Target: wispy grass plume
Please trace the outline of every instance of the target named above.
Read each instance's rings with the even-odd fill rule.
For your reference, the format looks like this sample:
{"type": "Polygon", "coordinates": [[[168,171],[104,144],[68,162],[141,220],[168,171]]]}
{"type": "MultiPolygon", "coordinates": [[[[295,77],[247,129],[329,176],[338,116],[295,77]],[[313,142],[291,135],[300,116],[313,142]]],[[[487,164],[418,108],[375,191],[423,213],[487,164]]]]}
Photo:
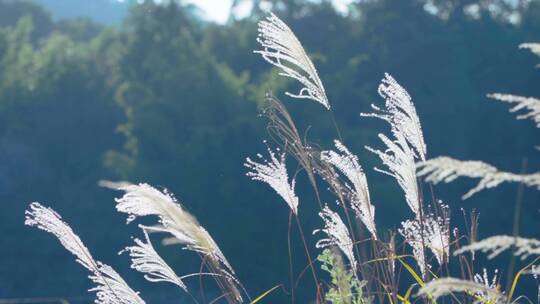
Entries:
{"type": "Polygon", "coordinates": [[[259,36],[257,40],[264,49],[255,51],[255,53],[261,54],[264,59],[281,70],[280,75],[295,79],[301,83],[304,87],[296,94],[286,92],[287,95],[294,98],[305,98],[313,100],[323,105],[326,109],[330,109],[330,105],[323,86],[313,63],[308,56],[302,45],[293,32],[282,20],[272,13],[266,19],[259,22],[258,26],[259,36]]]}
{"type": "Polygon", "coordinates": [[[486,238],[480,241],[474,242],[455,251],[453,255],[459,255],[468,252],[472,252],[479,251],[488,254],[488,258],[491,259],[497,256],[506,250],[511,249],[514,247],[513,252],[514,255],[519,257],[523,260],[530,256],[540,256],[540,240],[503,235],[499,235],[486,238]]]}
{"type": "Polygon", "coordinates": [[[160,191],[145,183],[141,183],[137,185],[124,183],[118,184],[101,184],[106,186],[113,185],[120,186],[116,189],[126,192],[122,197],[116,199],[117,204],[116,209],[120,212],[128,214],[128,223],[134,220],[138,217],[153,215],[158,217],[159,221],[159,225],[150,227],[145,227],[145,231],[164,232],[172,235],[172,242],[169,237],[167,244],[183,244],[185,249],[201,254],[211,271],[215,274],[215,278],[219,286],[224,288],[230,298],[230,302],[242,302],[242,299],[237,280],[233,269],[220,249],[217,244],[206,230],[202,227],[194,216],[187,212],[171,193],[165,190],[160,191]]]}
{"type": "Polygon", "coordinates": [[[447,183],[451,182],[459,177],[480,178],[479,183],[473,188],[461,197],[466,199],[483,190],[495,187],[504,182],[513,182],[522,183],[528,186],[540,188],[540,173],[526,174],[517,174],[508,172],[500,171],[493,166],[481,161],[463,161],[444,156],[431,159],[417,164],[418,172],[418,176],[425,177],[425,181],[435,184],[442,182],[447,183]]]}
{"type": "Polygon", "coordinates": [[[325,224],[325,228],[320,230],[315,230],[314,233],[321,231],[325,233],[328,237],[319,240],[316,245],[317,248],[325,248],[331,246],[337,246],[347,258],[351,264],[354,273],[356,273],[356,268],[357,264],[353,250],[354,245],[350,237],[347,227],[340,218],[339,214],[333,211],[326,205],[319,214],[319,215],[323,220],[325,224]]]}
{"type": "MultiPolygon", "coordinates": [[[[519,48],[526,49],[530,50],[532,53],[538,56],[540,56],[540,43],[534,43],[530,42],[528,43],[523,43],[519,45],[519,48]]],[[[540,64],[536,66],[536,67],[540,67],[540,64]]]]}
{"type": "Polygon", "coordinates": [[[347,184],[346,185],[353,194],[353,197],[350,198],[352,208],[355,212],[356,216],[360,219],[372,235],[374,239],[377,239],[377,234],[374,215],[375,215],[375,208],[371,203],[367,180],[364,172],[358,161],[358,157],[350,152],[344,144],[337,140],[334,141],[337,152],[332,150],[321,152],[321,159],[329,163],[335,167],[344,175],[345,175],[352,185],[353,189],[347,184]]]}
{"type": "Polygon", "coordinates": [[[413,219],[402,222],[402,228],[397,230],[404,238],[406,243],[412,247],[413,251],[413,256],[416,261],[421,273],[424,278],[427,270],[431,266],[426,262],[425,249],[425,241],[423,231],[422,223],[417,219],[413,219]]]}
{"type": "Polygon", "coordinates": [[[138,239],[139,238],[134,239],[135,245],[131,246],[125,248],[125,251],[129,253],[132,262],[131,267],[136,270],[144,274],[145,279],[151,282],[168,282],[176,285],[185,291],[187,291],[187,287],[171,268],[159,255],[155,250],[152,244],[144,226],[140,225],[143,230],[145,238],[145,241],[138,239]]]}
{"type": "MultiPolygon", "coordinates": [[[[482,274],[476,273],[473,278],[474,282],[484,285],[487,289],[492,290],[496,290],[498,287],[499,278],[497,269],[495,270],[490,280],[488,273],[487,268],[483,268],[483,270],[482,274]]],[[[479,291],[475,294],[481,298],[486,299],[487,299],[487,302],[491,302],[494,303],[496,299],[490,299],[489,296],[490,296],[488,292],[483,291],[479,291]]]]}
{"type": "Polygon", "coordinates": [[[392,76],[386,73],[379,86],[378,91],[380,96],[385,99],[385,108],[384,110],[372,104],[372,108],[378,112],[374,113],[361,113],[361,116],[370,116],[379,118],[387,121],[391,126],[392,133],[397,137],[396,133],[401,133],[413,149],[415,157],[425,161],[427,150],[420,122],[410,95],[392,76]]]}
{"type": "Polygon", "coordinates": [[[383,151],[366,146],[366,149],[378,155],[381,160],[387,167],[388,171],[377,168],[374,170],[388,175],[394,177],[404,192],[407,204],[417,217],[420,215],[420,199],[418,185],[416,180],[415,163],[412,150],[407,143],[404,136],[397,132],[395,141],[391,140],[383,134],[378,135],[387,148],[383,151]]]}
{"type": "Polygon", "coordinates": [[[536,123],[536,127],[540,128],[540,99],[532,97],[526,97],[508,94],[493,93],[495,94],[488,94],[487,96],[493,99],[509,103],[514,105],[509,111],[513,113],[522,110],[528,111],[528,112],[518,115],[516,119],[532,119],[536,123]]]}
{"type": "Polygon", "coordinates": [[[94,259],[87,248],[78,236],[73,231],[69,225],[63,221],[60,215],[50,208],[45,207],[35,201],[26,212],[25,224],[48,232],[54,235],[66,249],[76,257],[76,261],[92,273],[89,277],[97,286],[88,291],[96,292],[96,304],[144,304],[145,302],[139,297],[138,293],[132,290],[122,278],[113,268],[94,259]]]}
{"type": "Polygon", "coordinates": [[[281,153],[277,156],[271,149],[267,149],[270,156],[269,160],[264,159],[262,155],[257,155],[263,162],[259,163],[247,158],[244,165],[251,170],[246,175],[250,177],[254,180],[266,183],[280,195],[291,209],[295,215],[298,213],[298,198],[295,193],[295,181],[293,178],[290,183],[285,162],[285,153],[281,153]]]}
{"type": "Polygon", "coordinates": [[[389,171],[382,170],[375,168],[378,171],[393,176],[404,191],[407,203],[416,216],[420,218],[421,210],[421,205],[418,187],[416,179],[415,158],[421,159],[425,159],[426,153],[426,146],[424,142],[423,135],[420,122],[410,96],[402,86],[398,84],[396,80],[386,73],[379,87],[379,93],[385,100],[386,109],[382,110],[378,107],[374,105],[371,106],[380,113],[361,113],[361,116],[374,117],[387,121],[390,125],[394,139],[392,140],[380,133],[379,137],[387,147],[384,151],[374,149],[370,147],[365,147],[370,151],[378,155],[382,162],[387,166],[389,171]]]}
{"type": "Polygon", "coordinates": [[[417,294],[419,296],[425,296],[435,301],[439,298],[444,296],[459,292],[466,293],[472,296],[475,295],[485,295],[485,297],[476,296],[474,303],[502,303],[505,299],[504,295],[497,290],[489,287],[482,283],[454,278],[446,278],[436,279],[424,285],[417,294]]]}

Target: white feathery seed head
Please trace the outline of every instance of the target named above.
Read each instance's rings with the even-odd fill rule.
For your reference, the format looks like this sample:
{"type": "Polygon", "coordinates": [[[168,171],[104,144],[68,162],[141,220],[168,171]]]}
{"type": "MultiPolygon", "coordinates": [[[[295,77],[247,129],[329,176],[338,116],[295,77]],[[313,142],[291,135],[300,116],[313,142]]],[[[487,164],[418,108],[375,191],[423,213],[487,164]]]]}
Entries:
{"type": "Polygon", "coordinates": [[[147,232],[144,226],[139,225],[142,229],[144,233],[145,241],[138,239],[139,238],[134,239],[135,245],[127,247],[123,250],[129,253],[132,263],[130,267],[144,274],[145,279],[151,282],[169,282],[176,285],[187,292],[187,289],[185,285],[172,269],[159,255],[155,250],[150,240],[147,232]]]}
{"type": "MultiPolygon", "coordinates": [[[[499,275],[498,277],[498,269],[495,269],[492,278],[490,279],[486,268],[483,268],[483,270],[482,274],[476,273],[473,278],[474,281],[479,284],[482,284],[488,289],[498,290],[499,275]]],[[[489,294],[484,291],[478,291],[480,292],[476,292],[476,295],[484,299],[488,299],[488,303],[489,303],[493,302],[489,298],[489,294]]]]}
{"type": "Polygon", "coordinates": [[[195,217],[186,211],[180,203],[175,199],[173,195],[165,190],[162,192],[147,184],[143,183],[137,185],[131,184],[125,184],[117,189],[126,192],[121,198],[116,199],[117,204],[116,207],[119,212],[128,214],[128,223],[139,217],[153,215],[158,216],[160,226],[146,227],[147,231],[165,232],[170,234],[176,239],[176,243],[185,245],[185,249],[196,251],[204,255],[225,266],[227,270],[234,274],[234,271],[229,263],[216,243],[209,234],[199,223],[195,217]]]}
{"type": "Polygon", "coordinates": [[[391,140],[383,134],[379,134],[379,137],[388,148],[384,151],[385,152],[366,146],[366,149],[378,155],[382,162],[388,169],[388,171],[375,168],[376,171],[387,174],[394,177],[404,192],[407,204],[415,214],[418,217],[420,213],[420,199],[417,181],[416,180],[416,172],[413,153],[402,134],[396,133],[396,141],[391,140]]]}
{"type": "Polygon", "coordinates": [[[526,174],[516,174],[508,172],[499,171],[493,166],[480,161],[463,161],[443,156],[417,163],[417,173],[419,177],[425,176],[425,181],[435,184],[442,182],[447,183],[451,182],[460,177],[479,178],[481,179],[477,185],[462,196],[462,199],[466,199],[483,190],[495,187],[504,182],[513,182],[522,183],[528,186],[540,188],[540,173],[526,174]]]}
{"type": "Polygon", "coordinates": [[[87,248],[78,236],[73,231],[69,225],[63,221],[60,215],[50,208],[47,208],[36,202],[30,204],[30,209],[25,211],[26,218],[25,224],[48,232],[52,234],[58,239],[65,249],[75,255],[77,262],[91,272],[90,278],[97,286],[88,291],[96,292],[95,304],[144,304],[145,302],[139,296],[137,292],[133,291],[113,268],[94,259],[87,248]]]}
{"type": "Polygon", "coordinates": [[[430,183],[437,184],[441,182],[448,183],[453,181],[459,177],[462,176],[473,178],[482,178],[485,176],[493,174],[497,172],[496,168],[488,164],[481,161],[462,161],[445,156],[441,156],[417,163],[418,176],[425,176],[425,181],[430,183]]]}
{"type": "Polygon", "coordinates": [[[145,302],[139,297],[138,292],[133,291],[116,271],[108,265],[98,262],[97,262],[99,273],[89,276],[90,278],[97,286],[88,291],[96,292],[96,297],[95,304],[144,304],[145,302]]]}
{"type": "Polygon", "coordinates": [[[385,78],[382,81],[379,87],[379,93],[385,100],[385,111],[372,104],[372,108],[380,113],[374,113],[368,114],[362,113],[361,116],[374,117],[387,121],[390,125],[394,139],[392,140],[380,133],[379,137],[387,147],[385,151],[376,150],[370,147],[365,147],[370,151],[378,155],[381,160],[387,167],[389,171],[386,171],[375,168],[379,172],[385,173],[395,178],[404,192],[407,203],[418,218],[420,214],[420,197],[416,177],[415,158],[424,160],[426,156],[426,148],[420,123],[416,110],[409,94],[389,74],[385,74],[385,78]]]}
{"type": "Polygon", "coordinates": [[[354,244],[350,237],[348,229],[341,219],[338,213],[334,212],[326,205],[318,215],[323,219],[326,228],[322,229],[314,230],[313,233],[316,233],[320,231],[324,232],[327,236],[327,238],[321,239],[316,243],[316,248],[325,248],[331,246],[337,246],[348,259],[351,264],[351,268],[356,276],[356,269],[357,263],[354,255],[353,248],[354,244]]]}
{"type": "Polygon", "coordinates": [[[470,244],[462,247],[454,252],[454,255],[459,255],[468,252],[473,252],[480,251],[484,253],[488,253],[488,259],[491,259],[497,256],[506,250],[510,249],[515,245],[514,255],[519,257],[523,260],[531,256],[540,256],[540,240],[503,235],[499,235],[497,236],[493,236],[470,244]]]}
{"type": "Polygon", "coordinates": [[[300,82],[304,87],[296,94],[286,92],[287,95],[294,98],[305,98],[313,100],[323,105],[326,109],[330,109],[330,105],[323,86],[313,63],[308,56],[302,45],[293,32],[282,20],[272,13],[265,20],[261,20],[258,24],[258,29],[259,35],[257,39],[263,49],[254,51],[262,56],[264,60],[275,66],[281,70],[280,75],[294,79],[300,82]]]}
{"type": "Polygon", "coordinates": [[[445,278],[441,278],[433,280],[425,284],[419,291],[417,295],[420,296],[429,297],[432,301],[436,301],[438,298],[449,295],[453,293],[459,293],[457,292],[472,294],[481,294],[486,295],[486,298],[476,299],[475,303],[479,302],[486,303],[502,303],[505,299],[504,295],[497,290],[486,286],[482,283],[454,278],[449,277],[445,278]],[[486,301],[490,298],[490,302],[486,301]]]}
{"type": "Polygon", "coordinates": [[[517,116],[517,119],[521,120],[524,119],[532,119],[536,123],[536,127],[540,129],[540,99],[532,97],[528,97],[506,94],[495,93],[493,94],[488,94],[487,96],[493,99],[509,103],[514,105],[509,111],[512,113],[517,112],[521,110],[528,111],[524,113],[517,116]]]}
{"type": "Polygon", "coordinates": [[[448,205],[444,205],[440,200],[438,203],[439,215],[431,214],[433,213],[424,214],[423,221],[424,219],[424,231],[426,244],[438,261],[439,265],[442,265],[449,256],[450,244],[450,210],[448,205]]]}
{"type": "Polygon", "coordinates": [[[244,165],[251,170],[245,174],[253,180],[260,181],[266,183],[282,197],[296,216],[298,212],[298,206],[299,200],[295,193],[295,182],[294,178],[289,185],[289,178],[285,162],[285,152],[277,155],[271,149],[267,149],[270,156],[270,160],[266,160],[260,155],[257,156],[263,161],[259,163],[247,158],[244,165]]]}
{"type": "MultiPolygon", "coordinates": [[[[540,56],[540,43],[532,43],[528,42],[530,43],[523,43],[519,45],[519,48],[523,49],[527,49],[531,51],[534,54],[538,56],[540,56]]],[[[536,66],[540,68],[540,64],[536,66]]]]}
{"type": "Polygon", "coordinates": [[[519,48],[525,49],[529,49],[532,52],[540,56],[540,43],[534,43],[528,42],[530,43],[523,43],[519,45],[519,48]]]}
{"type": "Polygon", "coordinates": [[[429,265],[422,265],[426,262],[423,248],[428,247],[440,265],[446,262],[449,255],[450,243],[450,217],[449,207],[439,202],[440,215],[436,215],[431,213],[424,213],[421,219],[408,220],[402,223],[402,229],[398,230],[405,239],[408,244],[413,248],[413,253],[424,275],[425,266],[430,267],[429,265]]]}
{"type": "Polygon", "coordinates": [[[36,202],[33,202],[25,212],[25,225],[32,226],[50,233],[54,235],[60,242],[64,248],[70,252],[76,257],[76,261],[88,270],[94,272],[96,267],[96,264],[88,249],[81,240],[78,235],[75,234],[69,225],[62,220],[62,217],[51,208],[47,208],[36,202]]]}
{"type": "MultiPolygon", "coordinates": [[[[375,212],[375,207],[371,204],[369,190],[366,176],[358,161],[358,157],[350,152],[347,147],[337,140],[334,141],[337,151],[325,151],[321,152],[321,159],[337,168],[349,180],[353,187],[352,192],[354,196],[351,199],[351,206],[357,216],[364,224],[371,234],[374,239],[377,239],[376,227],[374,218],[375,212]]],[[[350,188],[349,184],[345,185],[350,188]]]]}
{"type": "Polygon", "coordinates": [[[413,251],[413,256],[415,259],[421,272],[422,276],[425,276],[427,268],[431,266],[426,262],[424,247],[426,241],[423,237],[421,224],[416,220],[409,220],[402,222],[402,228],[397,230],[404,238],[407,243],[412,247],[413,251]]]}
{"type": "Polygon", "coordinates": [[[380,96],[386,100],[384,110],[372,104],[372,108],[379,113],[361,113],[361,116],[372,117],[376,117],[387,121],[391,126],[392,134],[401,133],[411,147],[415,157],[425,161],[427,149],[423,136],[422,128],[411,97],[405,89],[390,75],[386,73],[379,86],[378,91],[380,96]]]}

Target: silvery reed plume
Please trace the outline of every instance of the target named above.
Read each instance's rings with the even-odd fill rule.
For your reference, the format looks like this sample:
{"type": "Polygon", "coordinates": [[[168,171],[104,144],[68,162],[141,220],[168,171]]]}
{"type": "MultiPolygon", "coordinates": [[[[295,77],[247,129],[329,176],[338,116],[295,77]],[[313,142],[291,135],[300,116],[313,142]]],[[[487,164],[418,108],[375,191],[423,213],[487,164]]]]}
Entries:
{"type": "MultiPolygon", "coordinates": [[[[519,48],[526,49],[528,49],[533,53],[539,56],[540,56],[540,43],[523,43],[519,45],[519,48]]],[[[540,68],[540,64],[536,66],[540,68]]]]}
{"type": "Polygon", "coordinates": [[[91,272],[90,279],[97,285],[88,291],[96,292],[95,304],[141,304],[145,303],[139,296],[137,292],[133,291],[113,268],[94,259],[87,248],[78,236],[73,231],[69,225],[63,221],[60,215],[50,208],[47,208],[36,202],[29,205],[29,209],[25,212],[26,216],[25,224],[48,232],[54,235],[64,247],[75,256],[78,263],[91,272]]]}
{"type": "Polygon", "coordinates": [[[257,40],[263,48],[254,52],[261,54],[264,59],[281,70],[280,75],[295,79],[301,83],[304,87],[296,94],[286,93],[289,97],[311,99],[318,102],[327,109],[331,108],[323,86],[316,69],[300,42],[290,28],[280,19],[272,13],[264,20],[260,21],[258,26],[259,36],[257,40]]]}
{"type": "Polygon", "coordinates": [[[531,256],[540,256],[540,240],[504,235],[500,235],[489,237],[480,241],[474,242],[455,251],[453,255],[459,255],[468,252],[480,251],[488,254],[487,258],[491,259],[497,256],[506,250],[513,249],[513,255],[520,257],[523,260],[531,256]]]}
{"type": "Polygon", "coordinates": [[[313,232],[323,231],[327,236],[327,238],[320,239],[316,244],[316,248],[324,248],[334,246],[338,247],[348,259],[355,274],[356,274],[356,268],[357,264],[353,250],[354,244],[350,237],[347,227],[340,218],[339,214],[333,211],[327,206],[318,214],[323,220],[326,226],[322,229],[313,232]]]}
{"type": "Polygon", "coordinates": [[[455,293],[464,293],[476,295],[474,303],[504,303],[505,297],[498,290],[489,287],[484,284],[469,280],[465,280],[454,278],[443,278],[434,280],[424,285],[420,290],[417,295],[429,298],[434,302],[439,298],[448,295],[452,295],[455,293]],[[483,297],[477,296],[479,295],[483,295],[483,297]]]}
{"type": "MultiPolygon", "coordinates": [[[[125,192],[122,197],[116,199],[116,208],[119,212],[128,214],[128,224],[139,217],[148,216],[158,216],[158,226],[143,227],[144,232],[163,232],[171,235],[165,240],[165,244],[181,244],[186,249],[201,254],[211,273],[219,285],[226,291],[228,301],[232,303],[242,303],[242,298],[239,283],[231,266],[217,244],[206,230],[200,225],[195,217],[186,211],[178,200],[168,191],[160,191],[145,183],[137,184],[116,184],[102,181],[101,185],[125,192]]],[[[161,265],[163,261],[155,260],[154,265],[161,265]]]]}
{"type": "MultiPolygon", "coordinates": [[[[479,283],[477,284],[482,284],[489,290],[497,290],[499,283],[498,285],[499,278],[497,269],[495,270],[491,279],[489,277],[488,272],[486,268],[483,268],[483,270],[482,274],[476,273],[473,278],[474,282],[479,283]]],[[[497,300],[495,299],[490,299],[490,296],[488,292],[482,291],[477,291],[475,294],[479,297],[488,301],[486,302],[494,302],[497,300]]]]}
{"type": "Polygon", "coordinates": [[[262,163],[258,163],[248,158],[246,159],[245,166],[252,170],[245,174],[254,180],[266,183],[280,195],[285,201],[295,215],[298,213],[298,204],[299,200],[294,191],[295,185],[294,177],[289,184],[289,178],[285,162],[285,153],[281,153],[277,156],[272,150],[268,149],[268,152],[270,156],[270,160],[265,160],[261,154],[257,155],[262,161],[262,163]]]}
{"type": "Polygon", "coordinates": [[[367,180],[362,168],[359,163],[358,157],[350,152],[339,140],[335,140],[334,142],[337,152],[332,150],[321,152],[321,159],[337,168],[342,174],[346,176],[349,181],[352,185],[352,189],[348,184],[344,185],[351,191],[353,197],[350,198],[352,208],[358,218],[359,218],[369,231],[374,239],[377,239],[377,235],[375,221],[375,208],[371,203],[367,180]]]}
{"type": "Polygon", "coordinates": [[[513,113],[522,110],[529,111],[523,114],[518,115],[516,118],[520,120],[525,119],[532,119],[536,123],[536,127],[540,128],[540,99],[532,97],[526,97],[508,94],[493,93],[495,94],[488,94],[487,97],[504,102],[509,103],[514,105],[509,111],[513,113]]]}
{"type": "Polygon", "coordinates": [[[135,245],[124,248],[124,251],[128,252],[132,262],[131,267],[132,268],[144,274],[145,279],[151,282],[168,282],[176,285],[187,292],[187,288],[180,277],[178,277],[174,271],[158,254],[155,250],[151,242],[145,227],[141,225],[138,226],[143,229],[145,240],[145,242],[137,238],[134,239],[135,245]]]}
{"type": "Polygon", "coordinates": [[[385,108],[384,110],[373,104],[371,106],[377,112],[373,113],[362,113],[361,116],[370,117],[376,117],[385,120],[390,124],[392,133],[397,137],[397,134],[401,134],[407,141],[414,151],[414,156],[425,161],[427,150],[420,122],[410,95],[392,76],[386,73],[379,86],[378,91],[379,95],[385,99],[385,108]]]}
{"type": "Polygon", "coordinates": [[[460,177],[479,178],[480,180],[477,185],[462,196],[462,199],[466,199],[483,190],[496,187],[504,182],[515,182],[540,189],[540,172],[531,174],[517,174],[509,172],[500,171],[495,167],[481,161],[462,161],[445,156],[441,156],[417,163],[418,175],[424,177],[425,181],[430,183],[437,184],[441,182],[448,183],[453,181],[460,177]]]}
{"type": "Polygon", "coordinates": [[[402,228],[397,230],[405,238],[406,242],[410,244],[413,249],[413,254],[416,258],[421,272],[425,276],[427,271],[431,266],[426,263],[426,258],[424,252],[425,247],[429,248],[432,253],[435,257],[439,265],[443,265],[446,261],[449,255],[450,243],[450,222],[448,206],[439,203],[439,207],[441,215],[435,215],[431,213],[425,213],[421,219],[412,219],[402,222],[402,228]]]}
{"type": "Polygon", "coordinates": [[[379,134],[379,137],[386,146],[386,150],[382,151],[366,146],[368,150],[378,155],[382,162],[387,166],[389,171],[382,170],[376,168],[376,171],[387,174],[395,178],[405,194],[407,203],[416,216],[420,217],[421,207],[420,197],[416,179],[415,158],[425,159],[426,146],[424,142],[422,131],[418,117],[410,96],[401,85],[399,85],[396,80],[387,73],[379,86],[379,95],[385,99],[386,110],[382,110],[372,104],[372,107],[381,113],[360,114],[363,116],[379,118],[386,121],[390,124],[391,129],[394,139],[392,140],[383,134],[379,134]]]}

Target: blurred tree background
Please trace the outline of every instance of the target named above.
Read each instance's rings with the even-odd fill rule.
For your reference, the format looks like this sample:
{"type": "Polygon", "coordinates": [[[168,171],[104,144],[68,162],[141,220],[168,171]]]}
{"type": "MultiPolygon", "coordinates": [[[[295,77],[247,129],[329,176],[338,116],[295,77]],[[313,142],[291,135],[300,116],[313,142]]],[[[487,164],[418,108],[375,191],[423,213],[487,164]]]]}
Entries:
{"type": "MultiPolygon", "coordinates": [[[[125,226],[125,218],[115,212],[113,198],[119,194],[97,187],[97,180],[106,179],[145,182],[171,190],[213,235],[253,296],[281,283],[288,284],[288,210],[280,198],[264,185],[253,183],[245,175],[244,158],[265,151],[266,119],[257,116],[264,107],[264,91],[271,90],[280,96],[309,140],[328,148],[338,129],[345,143],[358,155],[367,172],[380,227],[393,228],[410,215],[396,182],[371,170],[378,160],[364,149],[364,145],[378,146],[377,132],[387,132],[385,124],[358,116],[370,110],[370,104],[382,102],[375,92],[384,72],[390,72],[412,95],[423,126],[430,156],[448,155],[460,159],[484,160],[504,170],[520,172],[524,158],[528,160],[527,172],[540,169],[538,130],[531,121],[516,121],[506,105],[491,101],[484,96],[492,91],[540,97],[540,70],[535,67],[539,58],[516,47],[523,42],[540,40],[540,1],[428,0],[362,0],[350,5],[347,15],[335,10],[330,1],[274,0],[254,0],[250,15],[240,18],[233,16],[224,25],[205,21],[192,5],[143,3],[130,5],[129,13],[120,24],[107,24],[84,18],[54,18],[44,7],[29,1],[0,0],[0,201],[3,207],[0,216],[0,298],[63,297],[72,302],[89,302],[87,275],[52,237],[23,226],[24,210],[30,201],[39,201],[54,208],[72,225],[97,258],[115,267],[150,303],[168,303],[187,297],[166,285],[145,283],[140,275],[129,269],[128,258],[116,253],[131,242],[129,236],[138,233],[135,225],[125,226]],[[252,51],[258,47],[256,24],[269,6],[290,25],[315,61],[333,107],[332,114],[311,101],[291,100],[281,93],[286,89],[294,90],[296,84],[283,79],[252,51]]],[[[480,210],[480,236],[511,232],[517,185],[506,185],[477,195],[463,203],[459,198],[474,182],[466,181],[435,187],[435,196],[450,204],[459,223],[459,208],[480,210]]],[[[521,228],[522,236],[540,237],[539,192],[526,188],[521,228]]],[[[311,245],[318,238],[308,232],[322,225],[303,175],[299,175],[300,210],[311,245]]],[[[158,249],[181,274],[198,270],[198,260],[172,246],[158,249]]],[[[306,263],[301,246],[293,246],[295,271],[298,275],[306,263]]],[[[300,283],[299,299],[303,304],[312,297],[308,275],[300,283]]],[[[284,302],[284,293],[276,292],[268,302],[284,302]]],[[[198,290],[196,278],[188,284],[198,290]]],[[[207,294],[218,293],[207,285],[207,294]]],[[[298,241],[297,233],[293,230],[293,241],[298,241]]],[[[245,0],[232,5],[244,5],[245,0]]]]}

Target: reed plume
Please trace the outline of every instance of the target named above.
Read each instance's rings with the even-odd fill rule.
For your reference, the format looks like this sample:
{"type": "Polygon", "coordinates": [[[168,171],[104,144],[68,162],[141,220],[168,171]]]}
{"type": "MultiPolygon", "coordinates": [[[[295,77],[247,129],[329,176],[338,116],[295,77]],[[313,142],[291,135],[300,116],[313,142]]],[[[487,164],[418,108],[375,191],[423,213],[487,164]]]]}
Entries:
{"type": "Polygon", "coordinates": [[[24,224],[43,230],[52,234],[58,239],[65,249],[72,253],[76,257],[76,261],[90,272],[89,278],[97,285],[90,289],[91,292],[96,292],[95,304],[145,304],[144,300],[140,298],[137,292],[133,291],[122,278],[113,268],[94,259],[87,248],[78,236],[73,231],[67,223],[63,221],[61,216],[52,209],[35,202],[30,204],[29,209],[25,211],[26,218],[24,224]]]}
{"type": "MultiPolygon", "coordinates": [[[[529,111],[519,115],[516,118],[520,120],[525,119],[532,119],[536,123],[536,127],[540,128],[540,99],[532,97],[526,97],[508,94],[493,93],[495,94],[487,94],[488,97],[499,101],[509,103],[514,105],[509,111],[512,113],[522,110],[529,111]]],[[[540,53],[540,46],[539,51],[540,53]]]]}
{"type": "Polygon", "coordinates": [[[366,227],[374,239],[377,239],[377,234],[375,222],[375,208],[371,203],[367,180],[364,172],[359,163],[358,157],[350,152],[347,147],[337,140],[333,141],[338,152],[332,150],[321,152],[321,159],[337,168],[341,173],[347,177],[352,186],[345,184],[352,196],[348,196],[351,203],[351,206],[357,216],[366,227]]]}
{"type": "Polygon", "coordinates": [[[101,182],[102,186],[112,186],[114,189],[124,191],[124,195],[116,200],[116,208],[119,212],[128,214],[127,223],[131,222],[139,217],[154,215],[158,217],[158,226],[144,227],[147,232],[164,232],[169,234],[173,237],[166,239],[166,244],[181,244],[186,249],[200,254],[204,257],[203,261],[207,264],[218,284],[226,292],[228,303],[242,303],[242,299],[239,282],[235,276],[235,272],[216,243],[207,231],[202,227],[194,216],[187,212],[176,198],[166,190],[160,191],[145,183],[135,184],[124,183],[118,184],[101,182]]]}
{"type": "Polygon", "coordinates": [[[248,158],[246,159],[245,166],[251,170],[246,175],[250,177],[254,180],[266,183],[282,197],[295,215],[297,215],[298,209],[298,198],[296,195],[294,190],[295,186],[295,181],[293,178],[290,183],[285,162],[285,153],[281,153],[277,156],[271,149],[267,149],[270,156],[270,160],[265,160],[261,154],[257,155],[262,161],[262,163],[258,163],[248,158]]]}
{"type": "Polygon", "coordinates": [[[124,251],[128,252],[132,262],[131,267],[132,268],[144,274],[145,279],[151,282],[169,282],[179,287],[187,292],[187,288],[179,276],[178,277],[174,271],[159,255],[155,250],[150,240],[145,226],[139,225],[142,229],[144,233],[145,241],[138,239],[139,238],[134,239],[135,245],[124,248],[124,251]]]}
{"type": "Polygon", "coordinates": [[[357,264],[353,250],[354,245],[350,237],[349,232],[346,226],[343,222],[338,214],[330,209],[328,206],[325,206],[319,215],[323,220],[325,224],[325,228],[312,232],[315,233],[321,231],[325,233],[328,237],[319,240],[316,245],[317,248],[324,248],[334,246],[338,247],[348,259],[355,274],[356,274],[356,268],[357,264]]]}
{"type": "Polygon", "coordinates": [[[474,303],[504,303],[505,299],[504,295],[497,290],[489,287],[482,283],[478,283],[474,281],[460,279],[448,277],[448,278],[435,279],[425,284],[416,295],[427,297],[435,301],[439,298],[448,295],[459,292],[477,295],[486,295],[483,297],[477,297],[474,303]]]}
{"type": "Polygon", "coordinates": [[[291,29],[280,19],[271,12],[266,19],[259,22],[258,26],[259,36],[257,40],[263,48],[254,52],[259,54],[268,62],[281,70],[280,75],[295,79],[301,83],[304,87],[296,94],[286,92],[287,95],[294,98],[305,98],[313,100],[323,105],[326,109],[330,109],[330,105],[324,88],[313,63],[306,53],[302,45],[291,29]]]}
{"type": "Polygon", "coordinates": [[[474,252],[479,251],[488,254],[488,259],[491,259],[499,255],[505,251],[513,248],[513,254],[519,257],[523,260],[531,256],[540,256],[540,240],[504,235],[499,235],[495,236],[489,237],[462,247],[454,252],[454,255],[460,255],[467,252],[474,252]]]}
{"type": "Polygon", "coordinates": [[[459,177],[479,178],[480,180],[477,185],[462,196],[462,199],[466,199],[483,190],[496,187],[504,182],[510,182],[521,183],[527,186],[535,187],[540,190],[540,172],[529,174],[517,174],[509,172],[500,171],[495,167],[481,161],[463,161],[444,156],[442,156],[417,163],[418,176],[424,177],[425,181],[437,184],[441,182],[448,183],[453,181],[459,177]]]}

